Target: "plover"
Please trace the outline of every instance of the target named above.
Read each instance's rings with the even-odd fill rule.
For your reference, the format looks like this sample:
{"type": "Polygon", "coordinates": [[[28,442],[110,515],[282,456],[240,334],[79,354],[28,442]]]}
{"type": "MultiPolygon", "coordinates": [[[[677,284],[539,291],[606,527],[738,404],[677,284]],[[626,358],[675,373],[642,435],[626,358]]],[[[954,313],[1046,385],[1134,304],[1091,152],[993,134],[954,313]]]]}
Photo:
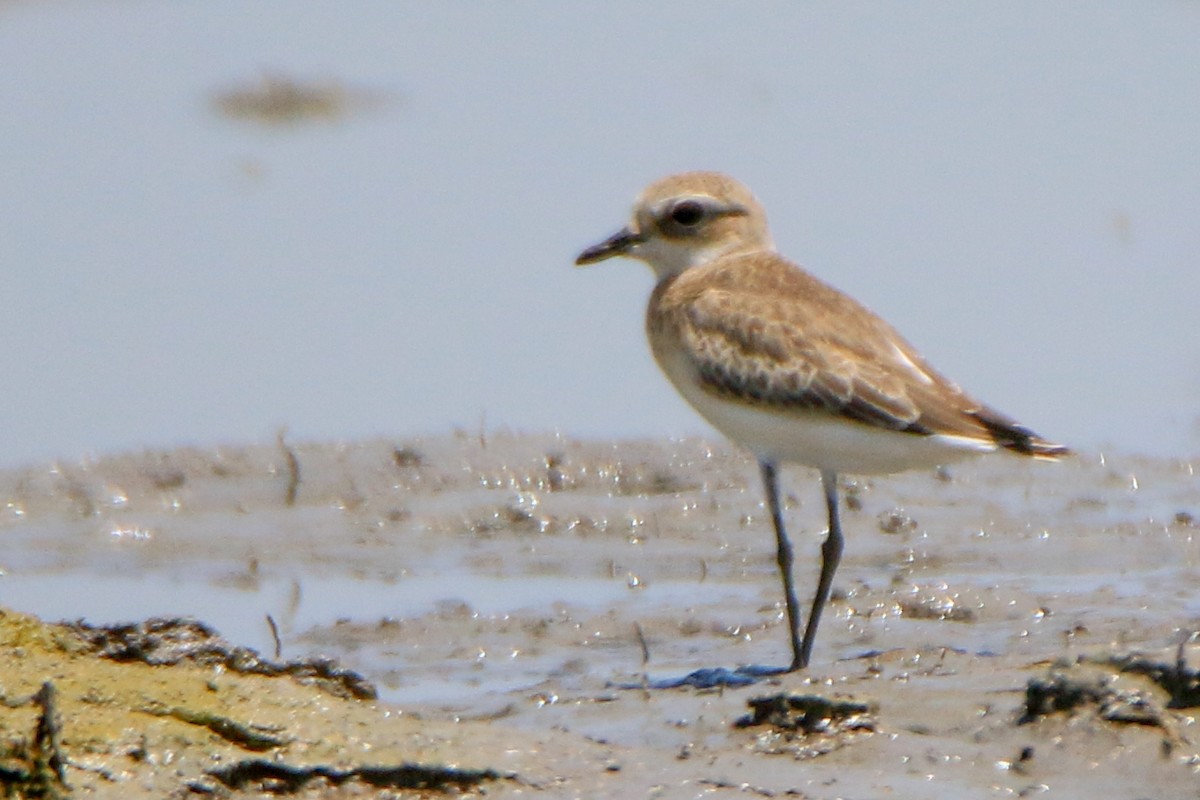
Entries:
{"type": "Polygon", "coordinates": [[[788,672],[806,667],[844,545],[838,511],[838,474],[883,474],[943,464],[977,454],[1000,450],[1051,461],[1071,452],[970,397],[935,370],[890,325],[855,300],[809,274],[774,250],[763,208],[744,185],[718,172],[692,172],[667,177],[650,185],[637,198],[629,226],[577,256],[576,265],[587,265],[621,255],[648,263],[657,278],[646,313],[646,329],[655,360],[684,398],[716,429],[751,451],[758,461],[776,537],[777,561],[783,584],[792,655],[788,672]],[[792,574],[793,554],[784,525],[776,473],[781,462],[805,465],[820,471],[829,521],[818,582],[803,635],[792,574]]]}

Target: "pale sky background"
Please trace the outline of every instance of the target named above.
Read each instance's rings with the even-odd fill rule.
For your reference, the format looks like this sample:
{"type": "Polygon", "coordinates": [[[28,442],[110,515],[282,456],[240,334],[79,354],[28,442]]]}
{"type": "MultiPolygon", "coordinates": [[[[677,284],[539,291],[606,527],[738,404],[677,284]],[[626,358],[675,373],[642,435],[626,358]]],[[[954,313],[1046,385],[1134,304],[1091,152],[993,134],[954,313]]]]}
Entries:
{"type": "Polygon", "coordinates": [[[152,2],[0,2],[0,343],[0,467],[146,448],[269,442],[284,424],[292,442],[501,428],[589,437],[665,436],[708,432],[655,369],[641,330],[651,273],[633,261],[575,271],[572,257],[624,223],[635,192],[662,174],[692,168],[723,169],[748,183],[767,206],[780,250],[890,319],[937,366],[973,393],[1052,438],[1082,448],[1188,456],[1200,454],[1200,4],[1192,2],[1043,3],[656,3],[152,2]],[[217,115],[215,93],[256,83],[264,73],[342,84],[389,97],[382,106],[341,118],[272,128],[217,115]]]}

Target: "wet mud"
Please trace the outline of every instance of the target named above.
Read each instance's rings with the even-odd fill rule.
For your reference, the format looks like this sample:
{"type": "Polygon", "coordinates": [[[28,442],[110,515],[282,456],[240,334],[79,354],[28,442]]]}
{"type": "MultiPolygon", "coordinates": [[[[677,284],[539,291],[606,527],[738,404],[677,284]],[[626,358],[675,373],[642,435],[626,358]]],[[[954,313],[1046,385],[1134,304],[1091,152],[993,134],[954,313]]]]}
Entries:
{"type": "MultiPolygon", "coordinates": [[[[1200,783],[1200,739],[1196,729],[1200,555],[1200,485],[1190,461],[1091,453],[1055,466],[998,457],[941,471],[846,482],[846,552],[810,669],[737,687],[653,689],[654,684],[701,669],[784,664],[788,653],[772,538],[754,466],[744,455],[718,442],[579,442],[559,436],[466,434],[343,444],[294,443],[136,454],[0,471],[0,695],[0,768],[13,796],[51,796],[62,787],[96,797],[401,797],[405,796],[694,797],[1193,796],[1200,783]]],[[[782,475],[801,594],[813,588],[824,519],[815,475],[795,468],[782,475]]]]}

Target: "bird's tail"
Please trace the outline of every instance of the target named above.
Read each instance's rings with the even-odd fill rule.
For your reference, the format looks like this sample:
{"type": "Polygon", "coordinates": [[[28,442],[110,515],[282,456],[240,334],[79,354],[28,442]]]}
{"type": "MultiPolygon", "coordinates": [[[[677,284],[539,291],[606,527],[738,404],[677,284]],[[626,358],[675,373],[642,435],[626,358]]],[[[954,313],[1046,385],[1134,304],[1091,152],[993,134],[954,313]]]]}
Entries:
{"type": "Polygon", "coordinates": [[[1019,454],[1027,455],[1039,460],[1055,461],[1072,454],[1071,449],[1045,439],[1026,427],[1000,413],[986,407],[982,407],[970,413],[988,432],[999,446],[1019,454]]]}

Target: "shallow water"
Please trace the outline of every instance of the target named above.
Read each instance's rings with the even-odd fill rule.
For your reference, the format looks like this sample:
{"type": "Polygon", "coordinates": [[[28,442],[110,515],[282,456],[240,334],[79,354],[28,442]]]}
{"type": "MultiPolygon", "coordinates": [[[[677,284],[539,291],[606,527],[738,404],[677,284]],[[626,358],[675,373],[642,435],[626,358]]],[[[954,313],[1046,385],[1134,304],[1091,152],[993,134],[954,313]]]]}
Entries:
{"type": "MultiPolygon", "coordinates": [[[[296,505],[286,506],[287,460],[279,447],[145,454],[2,473],[4,555],[0,602],[44,617],[109,622],[159,615],[195,615],[213,624],[233,641],[269,651],[274,647],[267,614],[279,625],[285,654],[326,651],[377,677],[396,700],[421,701],[418,673],[430,669],[447,682],[463,670],[482,692],[530,679],[547,665],[508,631],[523,624],[568,631],[558,660],[602,678],[641,671],[641,648],[632,624],[639,621],[650,644],[651,666],[679,669],[785,658],[771,537],[753,465],[739,453],[706,441],[598,443],[547,437],[496,436],[295,447],[301,473],[296,505]],[[411,625],[420,629],[419,643],[404,640],[411,625]]],[[[1150,644],[1172,626],[1186,627],[1200,611],[1192,591],[1200,566],[1198,479],[1188,462],[1087,456],[1061,464],[1028,464],[1008,457],[983,460],[941,475],[915,474],[852,482],[863,508],[844,512],[849,545],[836,585],[841,594],[817,644],[819,662],[925,639],[974,652],[1008,652],[1043,628],[1061,628],[1065,616],[1150,644]],[[883,533],[888,514],[904,521],[896,533],[883,533]]],[[[797,468],[784,475],[801,594],[811,589],[824,520],[814,476],[797,468]]]]}

